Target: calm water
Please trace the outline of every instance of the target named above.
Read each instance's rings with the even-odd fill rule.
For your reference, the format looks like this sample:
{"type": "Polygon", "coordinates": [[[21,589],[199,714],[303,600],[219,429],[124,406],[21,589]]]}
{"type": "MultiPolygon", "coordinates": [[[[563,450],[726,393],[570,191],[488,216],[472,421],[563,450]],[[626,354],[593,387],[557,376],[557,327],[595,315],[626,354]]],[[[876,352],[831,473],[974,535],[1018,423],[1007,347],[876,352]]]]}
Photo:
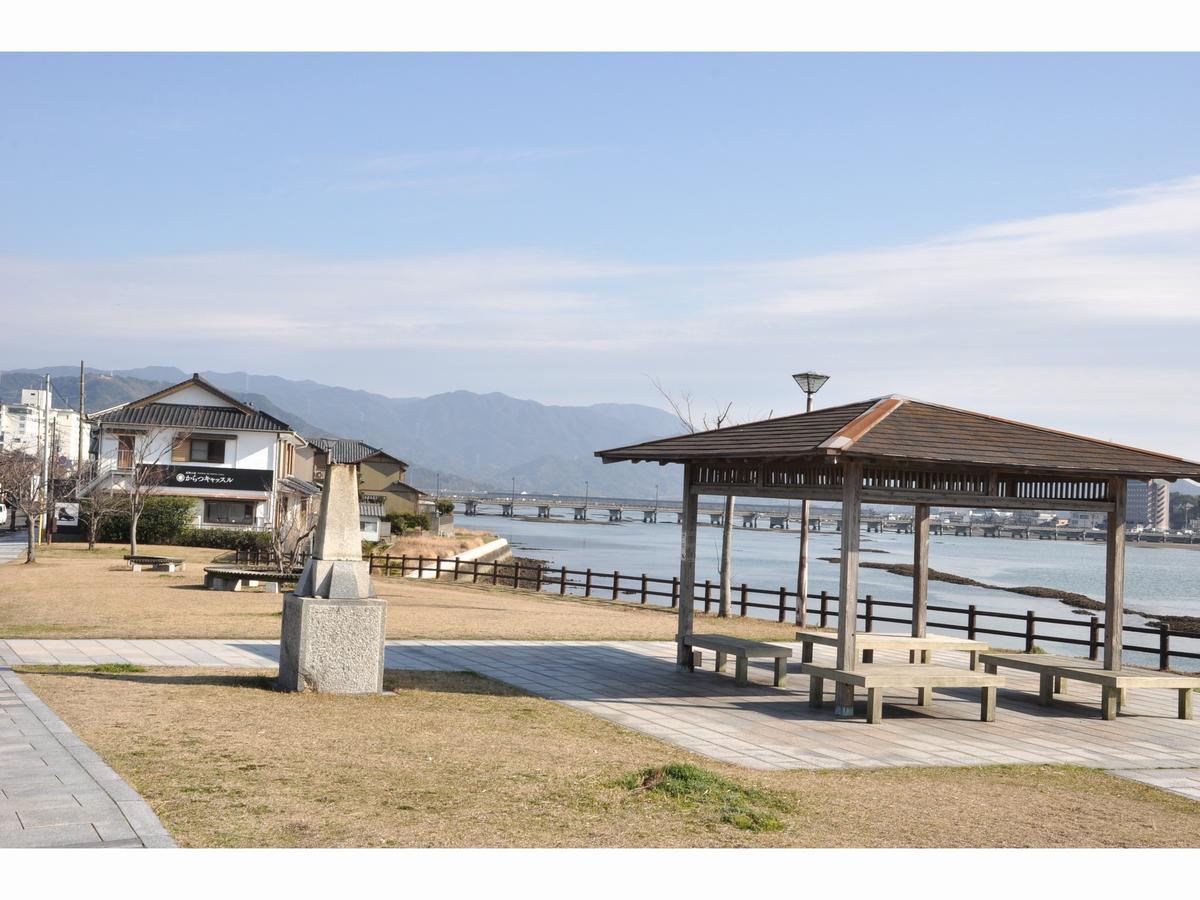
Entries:
{"type": "MultiPolygon", "coordinates": [[[[596,512],[597,519],[585,524],[562,518],[543,520],[510,519],[494,515],[456,516],[457,526],[494,532],[507,539],[523,555],[548,560],[551,565],[670,578],[678,573],[681,530],[673,521],[647,525],[634,520],[612,525],[600,519],[606,512],[596,512]]],[[[1006,587],[1034,585],[1081,593],[1102,601],[1104,593],[1104,544],[1097,542],[1021,540],[933,535],[930,540],[930,567],[1006,587]]],[[[1127,552],[1126,606],[1150,612],[1200,616],[1200,550],[1130,546],[1127,552]]],[[[760,588],[795,587],[800,532],[734,528],[733,581],[760,588]]],[[[930,582],[930,604],[964,609],[970,604],[988,610],[1074,619],[1078,614],[1060,602],[987,589],[930,582]]],[[[838,567],[817,558],[838,556],[841,537],[835,533],[813,533],[810,542],[810,593],[837,593],[838,567]]],[[[911,563],[912,536],[889,533],[862,535],[863,561],[911,563]]],[[[880,600],[907,601],[911,595],[911,579],[876,570],[860,570],[860,592],[880,600]]],[[[721,529],[701,525],[697,543],[697,580],[717,582],[721,529]]],[[[1086,630],[1064,626],[1039,626],[1039,633],[1086,637],[1086,630]]],[[[1080,653],[1084,650],[1039,639],[1038,644],[1053,652],[1080,653]]],[[[1200,652],[1200,641],[1173,638],[1172,648],[1200,652]]],[[[992,620],[991,625],[1009,630],[1022,630],[1023,622],[992,620]]],[[[996,646],[1020,646],[1021,640],[987,636],[996,646]]],[[[931,623],[941,616],[956,622],[966,621],[958,615],[930,613],[931,623]]],[[[1200,668],[1200,661],[1175,661],[1178,668],[1200,668]]],[[[1137,636],[1148,646],[1157,646],[1155,635],[1137,636]]],[[[1143,618],[1131,615],[1125,620],[1132,625],[1145,625],[1143,618]]],[[[1141,654],[1129,654],[1129,662],[1150,662],[1141,654]]]]}

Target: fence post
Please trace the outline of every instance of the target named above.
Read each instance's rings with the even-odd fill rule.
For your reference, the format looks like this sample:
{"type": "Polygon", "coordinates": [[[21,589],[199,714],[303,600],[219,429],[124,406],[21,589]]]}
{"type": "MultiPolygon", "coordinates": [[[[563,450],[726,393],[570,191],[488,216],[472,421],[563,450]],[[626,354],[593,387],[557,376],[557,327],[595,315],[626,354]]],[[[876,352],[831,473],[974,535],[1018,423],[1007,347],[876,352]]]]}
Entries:
{"type": "Polygon", "coordinates": [[[498,582],[498,578],[499,566],[500,564],[498,560],[492,560],[492,585],[495,586],[498,582]]]}
{"type": "Polygon", "coordinates": [[[820,628],[827,628],[828,618],[828,598],[827,591],[822,590],[820,594],[820,628]]]}
{"type": "Polygon", "coordinates": [[[542,588],[543,576],[543,567],[539,565],[535,567],[535,591],[540,592],[542,588]]]}
{"type": "Polygon", "coordinates": [[[424,557],[419,554],[417,564],[417,574],[418,580],[422,580],[424,576],[424,557]]]}
{"type": "Polygon", "coordinates": [[[1036,622],[1035,611],[1028,610],[1026,616],[1025,648],[1025,652],[1030,653],[1034,652],[1035,642],[1035,626],[1036,622]]]}
{"type": "Polygon", "coordinates": [[[407,565],[407,558],[406,554],[401,556],[401,577],[405,577],[407,573],[406,571],[407,565]]]}
{"type": "Polygon", "coordinates": [[[643,606],[647,603],[647,576],[643,573],[641,576],[641,588],[640,601],[643,606]]]}
{"type": "Polygon", "coordinates": [[[779,590],[779,598],[778,621],[783,624],[786,621],[787,601],[787,590],[785,586],[781,586],[779,590]]]}
{"type": "Polygon", "coordinates": [[[619,596],[619,585],[620,575],[619,571],[614,571],[612,578],[612,600],[617,600],[619,596]]]}
{"type": "Polygon", "coordinates": [[[372,554],[368,556],[368,574],[374,574],[374,571],[376,556],[372,554]]]}
{"type": "Polygon", "coordinates": [[[971,604],[968,608],[967,635],[969,640],[976,640],[977,618],[977,612],[975,604],[971,604]]]}
{"type": "Polygon", "coordinates": [[[1165,671],[1170,668],[1170,633],[1169,626],[1164,622],[1159,622],[1159,669],[1165,671]]]}
{"type": "Polygon", "coordinates": [[[1094,661],[1098,659],[1100,643],[1100,623],[1097,616],[1091,615],[1089,625],[1089,659],[1094,661]]]}
{"type": "Polygon", "coordinates": [[[748,590],[746,583],[741,583],[740,616],[744,618],[747,614],[748,590]]]}
{"type": "Polygon", "coordinates": [[[478,582],[479,568],[479,560],[477,557],[473,562],[472,583],[474,584],[478,582]]]}
{"type": "Polygon", "coordinates": [[[874,616],[873,605],[873,595],[867,594],[865,598],[865,631],[870,633],[873,629],[873,620],[874,616]]]}
{"type": "Polygon", "coordinates": [[[514,557],[513,566],[513,584],[514,590],[519,589],[520,585],[520,563],[518,559],[514,557]]]}
{"type": "Polygon", "coordinates": [[[453,579],[456,583],[459,579],[460,573],[460,559],[455,555],[454,560],[453,579]]]}
{"type": "Polygon", "coordinates": [[[593,574],[591,568],[586,569],[585,586],[585,597],[590,598],[592,595],[592,588],[593,574]]]}
{"type": "Polygon", "coordinates": [[[561,567],[560,574],[560,596],[565,595],[567,591],[567,571],[565,565],[561,567]]]}
{"type": "Polygon", "coordinates": [[[680,600],[680,586],[678,576],[672,577],[671,596],[670,601],[672,610],[673,609],[677,608],[680,600]]]}

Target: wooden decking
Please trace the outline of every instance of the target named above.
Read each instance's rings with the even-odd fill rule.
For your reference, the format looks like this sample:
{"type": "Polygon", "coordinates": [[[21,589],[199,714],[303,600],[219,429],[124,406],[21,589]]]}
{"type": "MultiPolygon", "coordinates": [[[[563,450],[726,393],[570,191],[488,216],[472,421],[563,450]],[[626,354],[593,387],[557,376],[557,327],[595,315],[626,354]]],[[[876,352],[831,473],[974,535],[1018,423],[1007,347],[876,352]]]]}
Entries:
{"type": "Polygon", "coordinates": [[[1170,672],[1125,668],[1115,671],[1104,669],[1099,662],[1079,658],[1042,654],[992,653],[983,653],[980,658],[987,672],[995,673],[998,668],[1007,667],[1035,673],[1039,676],[1039,702],[1044,706],[1052,705],[1054,693],[1061,693],[1063,682],[1074,680],[1101,685],[1101,715],[1104,720],[1112,720],[1126,701],[1126,691],[1131,688],[1137,689],[1148,688],[1170,689],[1178,691],[1178,718],[1192,719],[1194,689],[1200,689],[1200,677],[1170,672]]]}

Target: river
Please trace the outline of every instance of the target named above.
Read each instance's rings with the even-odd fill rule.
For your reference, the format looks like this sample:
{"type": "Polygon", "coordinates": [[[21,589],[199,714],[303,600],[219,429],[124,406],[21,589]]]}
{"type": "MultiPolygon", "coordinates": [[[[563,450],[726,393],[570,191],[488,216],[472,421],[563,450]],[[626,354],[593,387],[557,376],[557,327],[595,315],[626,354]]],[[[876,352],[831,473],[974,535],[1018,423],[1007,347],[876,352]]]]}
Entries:
{"type": "MultiPolygon", "coordinates": [[[[667,578],[677,575],[681,532],[672,514],[656,525],[633,521],[608,524],[606,511],[596,511],[595,518],[583,524],[558,516],[548,521],[492,515],[456,516],[456,526],[492,532],[507,539],[519,555],[546,560],[550,565],[667,578]]],[[[1001,586],[1040,586],[1080,593],[1102,601],[1104,594],[1104,543],[1089,541],[1051,541],[936,535],[930,537],[930,568],[1001,586]]],[[[1154,613],[1200,616],[1200,550],[1129,545],[1126,560],[1126,607],[1154,613]]],[[[800,531],[734,528],[732,581],[764,589],[795,588],[800,531]]],[[[972,603],[979,609],[1023,614],[1029,609],[1041,616],[1088,619],[1057,600],[930,581],[929,604],[964,609],[972,603]]],[[[810,593],[837,593],[838,566],[818,558],[838,556],[841,535],[814,531],[810,541],[810,593]]],[[[863,562],[912,563],[912,536],[887,532],[861,534],[863,562]]],[[[911,597],[911,579],[866,567],[860,570],[860,594],[904,603],[911,597]]],[[[721,529],[702,524],[697,541],[697,581],[718,581],[721,529]]],[[[1049,625],[1039,627],[1039,634],[1086,637],[1086,629],[1049,625]]],[[[1040,639],[1036,642],[1050,652],[1079,653],[1084,649],[1040,639]]],[[[1172,649],[1200,652],[1200,640],[1173,638],[1172,649]]],[[[1020,647],[1021,639],[987,636],[998,647],[1020,647]]],[[[1157,657],[1130,652],[1128,662],[1157,664],[1157,657]]],[[[1200,660],[1176,660],[1175,668],[1200,669],[1200,660]]],[[[1021,621],[990,622],[1006,630],[1022,630],[1021,621]]],[[[1136,635],[1136,643],[1157,646],[1155,635],[1136,635]]],[[[1129,614],[1127,625],[1146,625],[1142,617],[1129,614]]],[[[939,614],[930,613],[931,624],[939,614]]]]}

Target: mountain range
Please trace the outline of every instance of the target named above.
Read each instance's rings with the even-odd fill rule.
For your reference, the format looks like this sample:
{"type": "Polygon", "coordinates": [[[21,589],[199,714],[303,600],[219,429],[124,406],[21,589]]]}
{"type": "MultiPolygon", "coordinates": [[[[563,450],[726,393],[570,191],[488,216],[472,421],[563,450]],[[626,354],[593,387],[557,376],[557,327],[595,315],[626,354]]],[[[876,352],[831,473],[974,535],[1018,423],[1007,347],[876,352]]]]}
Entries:
{"type": "MultiPolygon", "coordinates": [[[[603,403],[586,406],[556,406],[510,397],[501,393],[481,394],[460,390],[424,397],[399,398],[310,381],[244,373],[200,372],[201,377],[251,405],[285,421],[304,437],[355,437],[409,462],[408,480],[420,489],[433,491],[440,480],[441,490],[512,490],[515,478],[516,491],[623,497],[654,497],[679,497],[681,476],[674,466],[603,465],[592,454],[597,450],[680,433],[679,420],[663,410],[636,404],[603,403]]],[[[171,367],[154,366],[123,370],[86,370],[87,410],[98,411],[141,397],[188,378],[190,374],[171,367]]],[[[22,387],[41,387],[44,374],[51,374],[55,406],[78,408],[78,367],[58,366],[37,370],[5,371],[0,378],[0,402],[15,402],[22,387]]]]}

